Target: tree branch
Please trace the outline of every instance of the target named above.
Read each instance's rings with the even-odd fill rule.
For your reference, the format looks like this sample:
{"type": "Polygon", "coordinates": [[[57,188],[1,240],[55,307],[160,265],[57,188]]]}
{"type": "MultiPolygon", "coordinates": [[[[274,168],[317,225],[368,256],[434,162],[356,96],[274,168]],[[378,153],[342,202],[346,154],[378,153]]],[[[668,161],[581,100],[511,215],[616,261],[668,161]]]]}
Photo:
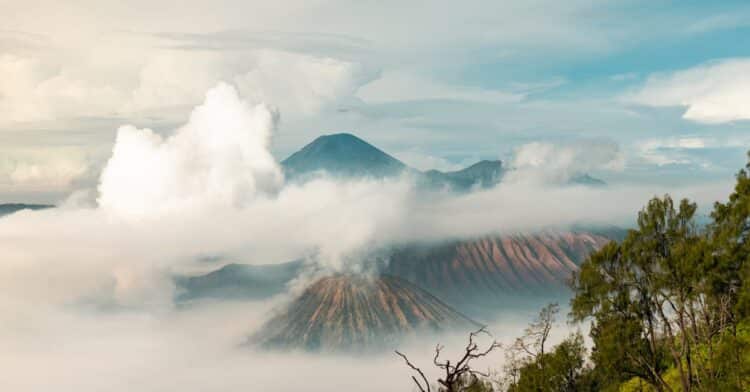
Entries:
{"type": "Polygon", "coordinates": [[[421,392],[431,392],[430,385],[424,373],[419,368],[412,364],[406,356],[399,351],[395,351],[396,354],[403,358],[406,363],[410,368],[418,373],[421,377],[424,382],[425,387],[424,388],[413,374],[412,379],[417,386],[421,392]]]}

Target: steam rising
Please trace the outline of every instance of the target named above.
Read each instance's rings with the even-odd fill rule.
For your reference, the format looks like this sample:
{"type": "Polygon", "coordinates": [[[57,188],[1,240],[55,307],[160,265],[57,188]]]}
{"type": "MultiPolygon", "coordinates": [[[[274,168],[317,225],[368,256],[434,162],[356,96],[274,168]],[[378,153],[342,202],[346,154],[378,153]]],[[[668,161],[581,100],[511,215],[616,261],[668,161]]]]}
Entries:
{"type": "MultiPolygon", "coordinates": [[[[594,189],[581,186],[551,186],[541,182],[510,181],[488,190],[460,196],[417,192],[409,179],[345,181],[322,178],[306,183],[284,185],[281,170],[268,149],[277,116],[264,105],[243,101],[232,86],[221,84],[209,92],[184,125],[165,138],[150,130],[126,126],[119,130],[111,158],[101,176],[97,207],[78,207],[72,202],[58,209],[19,213],[0,219],[0,288],[0,347],[0,364],[9,376],[0,378],[0,390],[137,390],[146,391],[169,390],[329,390],[334,376],[337,386],[362,389],[364,379],[372,390],[409,387],[408,371],[390,357],[345,364],[331,360],[301,356],[274,356],[238,350],[236,346],[266,318],[273,303],[212,304],[178,311],[172,304],[172,275],[201,266],[200,257],[208,255],[245,263],[273,263],[306,256],[324,270],[361,269],[370,254],[393,243],[421,240],[435,240],[590,223],[628,223],[634,213],[651,195],[665,193],[665,189],[614,186],[594,189]],[[383,369],[388,375],[371,384],[373,368],[383,369]],[[38,377],[40,369],[50,373],[44,380],[38,377]]],[[[556,152],[537,144],[519,152],[517,176],[555,164],[555,172],[566,174],[613,163],[617,154],[610,149],[581,166],[586,151],[556,152]],[[533,151],[543,160],[529,159],[533,151]]],[[[702,188],[672,190],[676,197],[688,196],[706,204],[725,195],[732,183],[728,181],[702,188]]]]}

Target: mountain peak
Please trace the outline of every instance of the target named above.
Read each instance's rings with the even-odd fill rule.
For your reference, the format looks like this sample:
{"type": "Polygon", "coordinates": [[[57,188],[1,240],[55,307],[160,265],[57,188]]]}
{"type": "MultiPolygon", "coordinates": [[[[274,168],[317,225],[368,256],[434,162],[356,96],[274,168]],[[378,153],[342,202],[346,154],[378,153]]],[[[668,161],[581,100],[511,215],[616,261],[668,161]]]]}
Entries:
{"type": "Polygon", "coordinates": [[[339,134],[324,135],[317,138],[297,152],[282,161],[282,165],[288,178],[297,178],[323,171],[331,175],[339,177],[367,177],[382,178],[397,175],[407,169],[406,165],[383,151],[350,133],[337,133],[339,134]]]}
{"type": "Polygon", "coordinates": [[[362,139],[353,134],[345,132],[341,132],[343,133],[338,133],[323,135],[320,136],[313,141],[313,143],[320,142],[328,142],[332,141],[337,142],[353,142],[358,143],[369,144],[362,139]]]}
{"type": "Polygon", "coordinates": [[[493,186],[499,182],[505,170],[500,160],[482,160],[462,170],[451,172],[442,172],[435,170],[421,172],[408,166],[397,159],[362,139],[350,133],[338,133],[320,136],[281,162],[287,179],[303,181],[319,173],[324,172],[334,177],[343,178],[384,178],[398,176],[405,172],[413,174],[418,184],[429,189],[450,189],[456,191],[467,191],[476,187],[487,188],[493,186]]]}
{"type": "Polygon", "coordinates": [[[489,188],[500,182],[505,171],[501,160],[482,160],[472,165],[458,171],[446,172],[432,170],[424,173],[423,185],[432,188],[439,188],[447,186],[454,190],[459,190],[468,191],[475,187],[489,188]]]}

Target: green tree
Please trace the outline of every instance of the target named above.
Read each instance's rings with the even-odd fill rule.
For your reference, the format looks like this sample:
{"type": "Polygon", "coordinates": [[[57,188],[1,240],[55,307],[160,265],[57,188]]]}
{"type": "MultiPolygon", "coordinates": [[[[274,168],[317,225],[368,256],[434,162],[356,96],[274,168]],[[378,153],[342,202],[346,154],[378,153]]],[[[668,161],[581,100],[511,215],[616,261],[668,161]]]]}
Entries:
{"type": "Polygon", "coordinates": [[[518,369],[518,378],[510,381],[507,391],[512,392],[570,392],[586,390],[582,377],[584,370],[584,366],[586,350],[583,343],[583,336],[578,333],[572,335],[556,346],[549,352],[528,358],[518,369]]]}
{"type": "Polygon", "coordinates": [[[711,215],[713,222],[711,226],[710,245],[713,251],[709,267],[711,288],[716,297],[726,296],[731,299],[737,299],[737,311],[744,317],[750,316],[750,287],[746,287],[743,283],[750,277],[750,264],[748,260],[750,256],[750,178],[748,174],[750,167],[750,153],[748,153],[749,161],[745,169],[740,170],[736,177],[737,181],[735,186],[726,203],[715,203],[714,210],[711,215]]]}
{"type": "Polygon", "coordinates": [[[615,384],[630,380],[646,381],[655,391],[670,390],[740,391],[749,388],[750,354],[748,330],[750,322],[750,224],[750,163],[738,175],[734,190],[725,203],[717,202],[711,215],[712,223],[701,231],[693,221],[697,206],[683,199],[677,207],[669,196],[651,199],[638,216],[637,228],[630,231],[622,243],[611,243],[588,258],[573,280],[572,316],[576,321],[592,320],[591,336],[594,343],[591,359],[595,366],[593,374],[597,380],[611,380],[615,384]]]}
{"type": "Polygon", "coordinates": [[[652,199],[638,215],[637,229],[631,230],[621,244],[611,243],[585,261],[573,282],[575,296],[572,302],[572,315],[577,322],[593,317],[592,336],[596,347],[591,357],[600,368],[612,369],[615,379],[625,379],[636,376],[645,380],[658,390],[673,390],[660,375],[666,367],[665,354],[671,357],[671,364],[678,369],[683,391],[691,391],[692,384],[691,342],[680,333],[688,327],[688,308],[693,306],[694,283],[698,270],[693,255],[698,254],[695,247],[701,237],[692,221],[697,205],[683,199],[677,209],[669,196],[652,199]]]}
{"type": "Polygon", "coordinates": [[[506,369],[510,378],[515,379],[520,376],[521,367],[529,363],[533,363],[538,367],[539,377],[544,380],[546,371],[546,346],[556,316],[559,311],[559,305],[555,303],[546,306],[541,310],[535,320],[533,320],[525,330],[523,336],[516,339],[507,356],[508,362],[506,369]]]}
{"type": "Polygon", "coordinates": [[[707,250],[702,273],[705,277],[706,307],[713,312],[705,312],[701,321],[702,331],[706,339],[706,351],[702,356],[707,364],[704,371],[707,387],[729,390],[745,390],[750,387],[748,380],[750,373],[748,338],[747,326],[750,321],[750,254],[750,177],[748,173],[750,169],[750,152],[745,168],[738,172],[734,189],[725,203],[715,203],[706,243],[707,250]]]}

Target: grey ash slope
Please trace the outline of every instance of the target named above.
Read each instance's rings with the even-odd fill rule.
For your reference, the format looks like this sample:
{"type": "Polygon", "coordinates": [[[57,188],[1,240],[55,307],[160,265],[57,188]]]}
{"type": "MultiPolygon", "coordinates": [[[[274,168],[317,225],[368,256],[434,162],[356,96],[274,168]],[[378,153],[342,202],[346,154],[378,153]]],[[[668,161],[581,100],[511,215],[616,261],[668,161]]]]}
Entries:
{"type": "Polygon", "coordinates": [[[271,349],[299,349],[309,351],[377,351],[391,348],[390,344],[395,344],[405,335],[426,332],[438,332],[456,329],[469,331],[477,328],[478,324],[464,316],[421,288],[400,278],[385,275],[372,277],[340,274],[323,278],[315,282],[281,312],[271,319],[251,338],[250,343],[271,349]]]}
{"type": "Polygon", "coordinates": [[[400,277],[436,294],[447,303],[469,314],[501,304],[507,308],[510,297],[515,303],[520,298],[527,300],[548,299],[568,292],[567,283],[583,261],[591,254],[610,242],[611,238],[585,231],[569,232],[548,231],[539,233],[481,237],[473,239],[429,244],[411,244],[394,250],[385,269],[386,273],[400,277]]]}

